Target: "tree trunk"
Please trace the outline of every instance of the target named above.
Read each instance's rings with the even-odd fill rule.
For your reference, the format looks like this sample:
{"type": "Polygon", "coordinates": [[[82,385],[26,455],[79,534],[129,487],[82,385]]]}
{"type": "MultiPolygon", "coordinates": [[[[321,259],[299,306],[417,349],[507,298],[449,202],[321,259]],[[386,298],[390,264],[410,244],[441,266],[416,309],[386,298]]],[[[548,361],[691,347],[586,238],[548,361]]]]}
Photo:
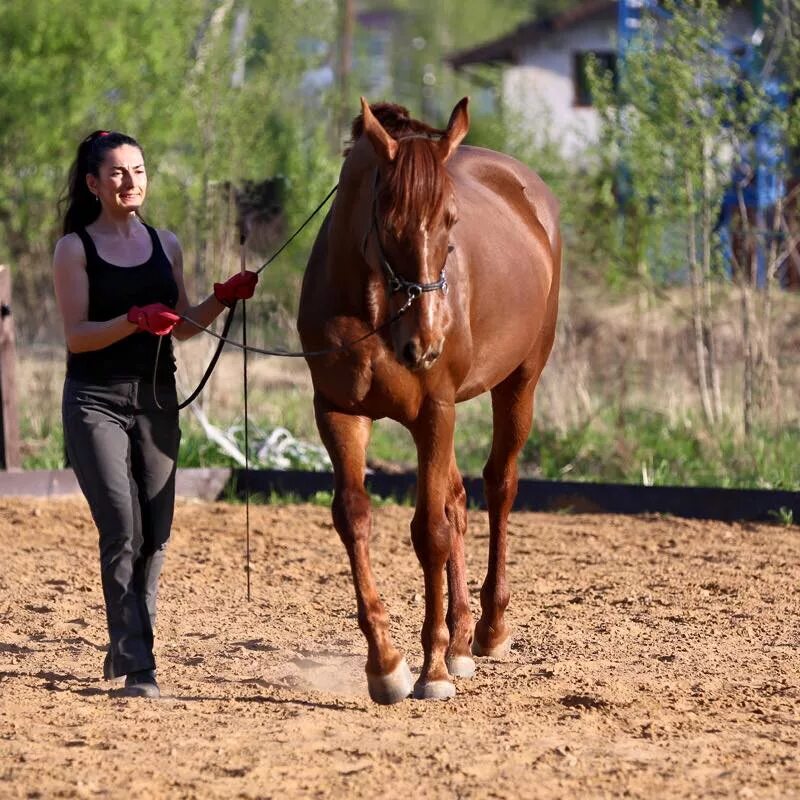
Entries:
{"type": "Polygon", "coordinates": [[[353,50],[355,21],[355,11],[354,0],[339,0],[340,25],[339,30],[339,50],[337,67],[338,97],[333,134],[334,146],[337,151],[341,148],[341,137],[347,129],[349,120],[355,115],[355,108],[351,105],[350,90],[350,79],[352,71],[353,50]]]}
{"type": "Polygon", "coordinates": [[[692,315],[694,326],[694,339],[698,386],[704,416],[708,426],[712,427],[717,423],[709,385],[708,372],[706,330],[708,326],[704,319],[704,284],[702,269],[698,260],[696,238],[697,234],[695,217],[692,209],[693,185],[691,176],[687,171],[685,178],[688,206],[690,210],[688,220],[689,228],[688,251],[691,279],[692,315]]]}
{"type": "Polygon", "coordinates": [[[738,192],[739,215],[742,228],[741,241],[743,242],[741,264],[736,264],[737,272],[736,278],[739,282],[742,318],[743,382],[743,423],[745,436],[750,437],[753,427],[754,361],[753,334],[753,293],[757,287],[758,265],[758,249],[744,199],[743,191],[739,187],[738,192]]]}
{"type": "Polygon", "coordinates": [[[746,437],[751,436],[753,424],[753,403],[754,365],[752,339],[752,288],[747,280],[742,279],[740,283],[741,293],[742,327],[744,362],[743,378],[744,382],[743,391],[743,416],[744,432],[746,437]]]}
{"type": "Polygon", "coordinates": [[[703,257],[702,267],[703,281],[703,335],[708,357],[708,374],[715,419],[720,421],[723,412],[722,405],[719,363],[713,326],[712,289],[713,285],[712,264],[712,239],[713,231],[709,168],[710,158],[704,141],[704,155],[702,177],[702,204],[702,235],[703,257]]]}

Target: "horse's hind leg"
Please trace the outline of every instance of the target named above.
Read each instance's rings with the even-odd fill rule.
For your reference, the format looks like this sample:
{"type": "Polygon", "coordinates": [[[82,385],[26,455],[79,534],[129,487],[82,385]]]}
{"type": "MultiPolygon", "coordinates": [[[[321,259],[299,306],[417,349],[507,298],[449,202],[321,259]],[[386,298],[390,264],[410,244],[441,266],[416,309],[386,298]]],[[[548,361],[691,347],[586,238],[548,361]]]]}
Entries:
{"type": "Polygon", "coordinates": [[[502,657],[508,654],[511,642],[510,633],[503,619],[510,596],[506,581],[507,519],[517,493],[518,480],[517,457],[531,430],[535,381],[524,368],[520,368],[492,390],[493,422],[493,439],[491,453],[483,472],[490,527],[490,538],[487,574],[480,593],[482,612],[476,627],[472,650],[476,655],[502,657]]]}
{"type": "Polygon", "coordinates": [[[467,521],[466,494],[461,476],[453,455],[449,475],[448,497],[445,508],[445,512],[451,527],[451,552],[447,563],[448,605],[446,620],[450,636],[450,641],[446,661],[449,674],[458,677],[471,677],[475,669],[475,663],[471,656],[471,648],[474,626],[469,604],[465,560],[465,537],[467,521]]]}
{"type": "Polygon", "coordinates": [[[411,693],[413,686],[411,674],[403,656],[393,645],[389,631],[388,616],[376,588],[369,556],[369,542],[371,534],[371,511],[369,497],[364,487],[366,450],[372,425],[371,419],[341,413],[330,408],[319,398],[315,396],[315,410],[319,432],[333,463],[335,478],[335,491],[332,509],[334,525],[348,552],[355,590],[359,625],[367,640],[368,654],[366,669],[370,696],[376,703],[389,704],[401,701],[411,693]]]}

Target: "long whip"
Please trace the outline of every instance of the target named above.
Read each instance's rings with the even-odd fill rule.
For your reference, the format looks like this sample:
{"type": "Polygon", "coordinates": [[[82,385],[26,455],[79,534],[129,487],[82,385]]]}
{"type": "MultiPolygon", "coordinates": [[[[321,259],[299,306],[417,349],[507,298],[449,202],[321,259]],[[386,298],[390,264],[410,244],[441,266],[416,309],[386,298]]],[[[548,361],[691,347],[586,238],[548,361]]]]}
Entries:
{"type": "MultiPolygon", "coordinates": [[[[247,334],[246,300],[242,300],[242,339],[244,347],[242,348],[243,366],[244,421],[245,496],[246,540],[246,567],[247,601],[250,602],[251,598],[250,538],[250,498],[249,475],[249,444],[248,401],[248,380],[247,367],[248,363],[247,334]]],[[[240,262],[242,275],[246,270],[245,235],[240,234],[240,262]]]]}

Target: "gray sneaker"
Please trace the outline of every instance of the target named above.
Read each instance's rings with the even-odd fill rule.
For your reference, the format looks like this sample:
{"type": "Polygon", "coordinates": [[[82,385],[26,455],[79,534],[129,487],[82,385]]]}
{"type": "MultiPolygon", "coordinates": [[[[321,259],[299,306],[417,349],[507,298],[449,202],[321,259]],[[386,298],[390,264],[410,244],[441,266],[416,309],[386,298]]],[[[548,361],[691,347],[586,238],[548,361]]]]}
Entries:
{"type": "Polygon", "coordinates": [[[121,693],[124,696],[133,697],[160,698],[160,691],[156,681],[154,670],[143,670],[127,674],[125,681],[125,686],[121,693]]]}

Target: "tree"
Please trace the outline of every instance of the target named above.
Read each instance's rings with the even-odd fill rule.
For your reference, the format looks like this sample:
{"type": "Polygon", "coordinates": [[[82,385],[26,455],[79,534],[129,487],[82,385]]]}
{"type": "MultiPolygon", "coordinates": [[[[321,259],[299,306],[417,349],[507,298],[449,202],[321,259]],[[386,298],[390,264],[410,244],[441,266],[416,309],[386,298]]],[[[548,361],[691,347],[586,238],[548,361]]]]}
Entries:
{"type": "MultiPolygon", "coordinates": [[[[297,89],[303,73],[313,59],[299,44],[306,38],[329,38],[330,17],[327,4],[274,0],[252,4],[239,1],[174,0],[166,4],[151,0],[94,0],[89,10],[78,4],[53,4],[44,0],[12,0],[0,5],[0,46],[5,58],[0,83],[0,258],[13,267],[17,310],[38,308],[51,297],[49,262],[59,223],[55,207],[79,139],[98,127],[129,132],[143,144],[153,180],[145,215],[178,232],[187,253],[188,279],[198,270],[205,292],[212,272],[227,269],[212,231],[227,222],[210,215],[212,197],[222,183],[283,173],[292,186],[287,206],[291,224],[319,193],[319,185],[331,186],[338,159],[320,145],[319,129],[325,127],[325,96],[308,108],[297,102],[297,89]]],[[[21,333],[29,338],[45,332],[49,314],[19,314],[21,333]]]]}
{"type": "MultiPolygon", "coordinates": [[[[672,276],[680,279],[679,263],[685,263],[691,288],[697,379],[705,420],[712,427],[721,420],[720,369],[714,325],[715,291],[725,271],[716,223],[733,164],[742,156],[741,143],[751,138],[753,125],[768,109],[758,78],[745,73],[725,40],[727,14],[712,0],[698,0],[690,4],[667,3],[671,19],[658,26],[649,19],[624,61],[616,91],[609,76],[596,75],[595,85],[603,120],[600,152],[620,179],[617,194],[624,216],[619,246],[624,272],[649,293],[655,283],[672,276]],[[682,241],[682,257],[675,259],[675,248],[668,245],[682,241]]],[[[748,348],[748,332],[745,324],[744,351],[748,348]]]]}

